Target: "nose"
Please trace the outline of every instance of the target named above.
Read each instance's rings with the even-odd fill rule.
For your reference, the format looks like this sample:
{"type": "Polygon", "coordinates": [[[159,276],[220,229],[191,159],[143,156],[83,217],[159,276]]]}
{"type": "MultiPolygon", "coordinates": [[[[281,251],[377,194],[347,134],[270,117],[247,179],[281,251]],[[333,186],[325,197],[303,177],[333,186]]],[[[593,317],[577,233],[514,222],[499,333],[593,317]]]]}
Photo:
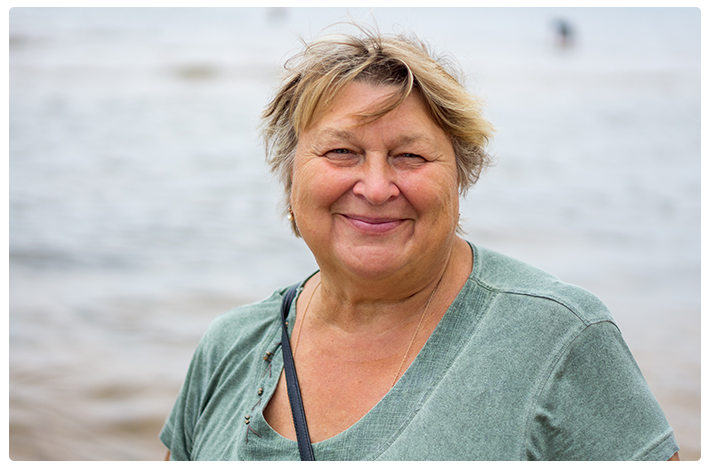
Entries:
{"type": "Polygon", "coordinates": [[[396,183],[396,173],[389,163],[386,156],[381,157],[371,156],[367,156],[364,163],[361,167],[359,177],[353,188],[353,193],[358,196],[363,198],[373,205],[380,205],[395,198],[401,193],[396,183]]]}

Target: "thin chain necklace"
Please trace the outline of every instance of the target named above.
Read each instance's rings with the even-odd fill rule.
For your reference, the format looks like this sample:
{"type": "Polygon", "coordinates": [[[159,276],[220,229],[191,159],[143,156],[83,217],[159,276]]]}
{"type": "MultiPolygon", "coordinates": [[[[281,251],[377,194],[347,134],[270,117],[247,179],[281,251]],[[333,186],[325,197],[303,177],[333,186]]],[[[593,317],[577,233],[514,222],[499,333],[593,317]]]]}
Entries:
{"type": "Polygon", "coordinates": [[[306,305],[305,309],[303,313],[303,316],[300,322],[298,330],[298,335],[296,339],[296,342],[293,349],[293,357],[295,357],[296,352],[300,338],[301,334],[302,327],[310,304],[317,290],[320,286],[322,282],[318,282],[306,305]]]}
{"type": "Polygon", "coordinates": [[[430,305],[437,290],[442,280],[443,275],[442,275],[432,292],[428,299],[416,329],[410,341],[406,352],[398,368],[391,385],[390,388],[393,388],[397,381],[400,373],[408,357],[409,353],[425,317],[430,305]]]}
{"type": "MultiPolygon", "coordinates": [[[[399,377],[399,375],[408,357],[416,337],[422,324],[435,295],[442,280],[443,275],[442,275],[432,292],[427,301],[415,331],[409,343],[404,356],[395,374],[390,388],[395,385],[399,377]]],[[[293,350],[293,356],[295,356],[301,334],[302,327],[311,302],[317,290],[321,286],[321,281],[316,286],[308,301],[304,310],[303,315],[298,328],[298,335],[293,350]]]]}

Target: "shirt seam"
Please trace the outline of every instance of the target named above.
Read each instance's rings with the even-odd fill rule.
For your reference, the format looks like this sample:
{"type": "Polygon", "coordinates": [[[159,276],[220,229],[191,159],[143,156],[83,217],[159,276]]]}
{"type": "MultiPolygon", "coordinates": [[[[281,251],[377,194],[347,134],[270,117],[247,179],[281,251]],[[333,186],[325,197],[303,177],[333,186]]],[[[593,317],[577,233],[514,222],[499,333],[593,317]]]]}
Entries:
{"type": "Polygon", "coordinates": [[[615,324],[612,319],[605,318],[601,319],[593,320],[582,317],[575,309],[575,307],[567,303],[561,299],[550,294],[537,294],[525,291],[521,291],[509,289],[504,289],[492,286],[484,282],[478,278],[471,275],[470,279],[476,283],[479,286],[486,289],[492,293],[532,297],[547,300],[559,304],[575,316],[585,326],[589,326],[596,323],[607,322],[605,321],[615,324]]]}
{"type": "Polygon", "coordinates": [[[665,444],[668,440],[674,436],[674,431],[670,428],[663,434],[653,443],[649,444],[645,449],[636,453],[630,460],[633,461],[646,461],[646,457],[655,450],[665,444]]]}
{"type": "Polygon", "coordinates": [[[535,408],[539,407],[542,396],[563,357],[566,356],[576,340],[580,338],[588,329],[595,325],[599,325],[603,323],[610,323],[614,328],[618,329],[617,325],[612,320],[601,320],[586,325],[577,332],[573,338],[569,340],[566,346],[562,347],[557,355],[550,363],[546,375],[533,398],[533,404],[530,404],[527,417],[527,426],[525,430],[524,437],[523,453],[520,454],[521,457],[526,458],[526,453],[531,449],[531,437],[535,408]]]}

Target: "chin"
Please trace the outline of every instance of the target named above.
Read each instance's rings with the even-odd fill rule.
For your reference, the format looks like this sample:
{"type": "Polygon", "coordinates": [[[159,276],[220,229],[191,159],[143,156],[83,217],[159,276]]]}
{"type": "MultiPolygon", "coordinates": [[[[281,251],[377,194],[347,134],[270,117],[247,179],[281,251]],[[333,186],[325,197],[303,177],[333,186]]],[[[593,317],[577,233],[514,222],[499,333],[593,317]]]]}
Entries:
{"type": "Polygon", "coordinates": [[[339,259],[341,265],[352,274],[363,279],[369,279],[369,280],[388,277],[401,271],[409,264],[412,256],[406,254],[400,246],[394,248],[379,246],[377,247],[362,247],[350,249],[339,259]]]}

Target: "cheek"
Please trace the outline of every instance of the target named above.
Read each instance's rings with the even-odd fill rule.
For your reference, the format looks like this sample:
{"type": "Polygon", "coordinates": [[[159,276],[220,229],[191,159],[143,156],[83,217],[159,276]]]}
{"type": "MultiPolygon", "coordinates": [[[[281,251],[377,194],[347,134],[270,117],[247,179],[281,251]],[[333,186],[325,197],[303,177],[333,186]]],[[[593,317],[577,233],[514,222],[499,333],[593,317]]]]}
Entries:
{"type": "Polygon", "coordinates": [[[458,192],[457,179],[446,172],[424,175],[408,180],[405,193],[411,204],[422,212],[429,212],[438,215],[443,215],[448,212],[452,212],[456,219],[459,209],[459,196],[458,192]]]}
{"type": "Polygon", "coordinates": [[[308,194],[314,184],[312,179],[313,171],[309,171],[307,161],[302,157],[296,154],[291,174],[292,185],[291,194],[291,204],[295,207],[298,203],[298,201],[308,194]]]}
{"type": "Polygon", "coordinates": [[[334,170],[325,163],[318,160],[312,160],[294,166],[292,182],[291,201],[292,206],[298,206],[302,209],[311,209],[317,207],[329,206],[346,192],[349,181],[345,174],[340,171],[334,170]]]}

